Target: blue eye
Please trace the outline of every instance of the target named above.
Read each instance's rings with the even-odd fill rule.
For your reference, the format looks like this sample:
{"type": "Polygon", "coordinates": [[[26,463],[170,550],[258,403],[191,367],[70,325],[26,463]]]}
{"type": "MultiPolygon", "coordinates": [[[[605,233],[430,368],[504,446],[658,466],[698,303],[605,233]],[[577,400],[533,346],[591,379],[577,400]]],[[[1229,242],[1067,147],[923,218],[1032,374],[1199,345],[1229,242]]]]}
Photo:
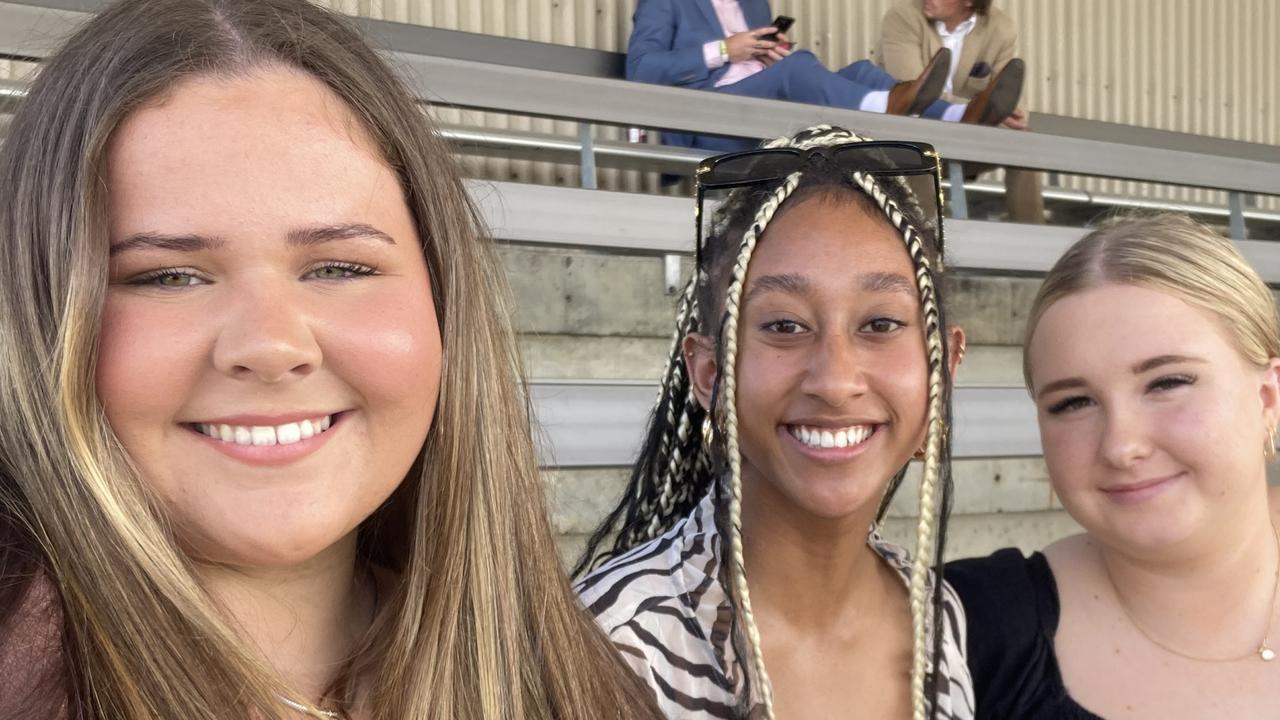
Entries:
{"type": "Polygon", "coordinates": [[[307,275],[320,280],[342,280],[377,274],[376,269],[366,265],[355,263],[334,261],[325,263],[310,270],[307,275]]]}

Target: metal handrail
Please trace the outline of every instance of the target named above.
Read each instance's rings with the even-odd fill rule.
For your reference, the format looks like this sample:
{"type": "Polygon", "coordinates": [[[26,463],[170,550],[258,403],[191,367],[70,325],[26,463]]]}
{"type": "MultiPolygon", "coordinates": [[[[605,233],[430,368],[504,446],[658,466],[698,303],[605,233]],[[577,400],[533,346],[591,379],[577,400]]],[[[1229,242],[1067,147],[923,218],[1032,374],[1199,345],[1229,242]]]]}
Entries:
{"type": "MultiPolygon", "coordinates": [[[[1221,140],[1213,146],[1231,151],[1191,152],[1172,148],[1168,133],[1153,133],[1160,139],[1147,144],[1141,131],[1097,122],[1098,136],[1084,139],[1078,125],[1071,134],[1009,131],[964,125],[625,82],[621,80],[434,55],[429,35],[445,32],[406,24],[357,18],[369,38],[402,72],[421,99],[441,104],[605,124],[648,127],[687,132],[768,138],[820,121],[857,128],[879,137],[908,137],[933,144],[945,158],[1140,181],[1269,194],[1280,188],[1280,148],[1221,140]],[[1125,132],[1121,141],[1112,141],[1118,128],[1125,132]]],[[[61,24],[64,32],[83,13],[106,4],[100,0],[9,0],[0,4],[0,52],[40,58],[52,50],[54,30],[61,24]]],[[[520,52],[530,52],[526,42],[520,52]]]]}
{"type": "MultiPolygon", "coordinates": [[[[563,163],[577,162],[584,149],[579,138],[552,134],[493,129],[481,129],[452,125],[442,125],[439,132],[462,154],[563,163]]],[[[592,148],[599,166],[689,175],[700,161],[710,154],[705,151],[651,144],[596,140],[592,148]]],[[[1223,206],[1198,203],[1182,203],[1130,196],[1100,193],[1047,186],[1043,191],[1044,200],[1097,207],[1173,211],[1226,220],[1230,210],[1223,206]]],[[[10,80],[0,80],[0,113],[12,112],[26,94],[26,84],[10,80]]],[[[999,183],[965,182],[965,190],[971,194],[995,197],[1003,196],[1007,190],[999,183]]],[[[1242,212],[1245,219],[1262,223],[1280,225],[1280,212],[1249,209],[1242,212]]],[[[944,180],[944,189],[951,184],[944,180]]]]}

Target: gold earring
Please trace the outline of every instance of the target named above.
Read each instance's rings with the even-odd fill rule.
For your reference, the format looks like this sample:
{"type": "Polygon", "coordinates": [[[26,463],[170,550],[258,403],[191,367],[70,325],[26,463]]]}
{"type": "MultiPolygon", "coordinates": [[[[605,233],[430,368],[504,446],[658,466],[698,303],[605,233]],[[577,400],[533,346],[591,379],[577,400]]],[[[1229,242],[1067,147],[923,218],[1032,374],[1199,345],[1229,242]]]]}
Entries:
{"type": "Polygon", "coordinates": [[[710,453],[714,442],[714,424],[709,413],[704,418],[702,425],[702,433],[701,442],[705,452],[710,453]]]}
{"type": "Polygon", "coordinates": [[[1276,438],[1277,426],[1271,426],[1268,430],[1268,435],[1264,447],[1264,459],[1268,461],[1274,460],[1277,454],[1276,443],[1276,438]]]}

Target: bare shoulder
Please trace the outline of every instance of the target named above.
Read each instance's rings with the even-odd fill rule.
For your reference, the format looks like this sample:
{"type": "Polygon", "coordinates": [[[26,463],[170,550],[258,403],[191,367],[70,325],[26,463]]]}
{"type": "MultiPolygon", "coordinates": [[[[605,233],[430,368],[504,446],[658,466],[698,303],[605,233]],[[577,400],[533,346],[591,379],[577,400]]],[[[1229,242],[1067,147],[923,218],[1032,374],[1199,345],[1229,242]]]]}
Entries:
{"type": "Polygon", "coordinates": [[[1042,551],[1046,558],[1061,592],[1064,586],[1068,588],[1079,583],[1080,579],[1092,576],[1096,567],[1098,554],[1095,540],[1086,533],[1081,533],[1057,540],[1042,551]]]}
{"type": "Polygon", "coordinates": [[[1045,547],[1042,551],[1052,564],[1058,562],[1077,562],[1081,556],[1096,551],[1095,541],[1086,533],[1077,533],[1057,540],[1045,547]]]}

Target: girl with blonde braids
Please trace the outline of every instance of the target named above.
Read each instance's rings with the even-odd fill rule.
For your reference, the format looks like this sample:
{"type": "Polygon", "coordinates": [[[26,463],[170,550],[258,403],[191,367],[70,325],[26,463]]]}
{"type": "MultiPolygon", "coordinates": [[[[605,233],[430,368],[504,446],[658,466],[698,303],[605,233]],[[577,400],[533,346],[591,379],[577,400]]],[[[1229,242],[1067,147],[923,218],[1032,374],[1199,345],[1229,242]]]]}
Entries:
{"type": "Polygon", "coordinates": [[[555,551],[536,465],[505,278],[445,144],[395,74],[344,18],[302,0],[123,0],[86,22],[41,69],[0,150],[0,457],[0,718],[7,720],[268,720],[296,718],[379,720],[648,720],[658,717],[653,701],[577,601],[555,551]]]}
{"type": "Polygon", "coordinates": [[[950,376],[963,345],[963,331],[944,325],[939,287],[942,249],[937,156],[927,146],[873,142],[841,129],[822,126],[767,143],[759,150],[711,158],[699,168],[697,268],[679,303],[675,341],[654,415],[625,496],[594,534],[578,566],[580,596],[638,674],[647,679],[666,715],[673,718],[970,718],[973,706],[958,601],[936,577],[949,492],[948,435],[950,376]],[[916,558],[879,538],[877,527],[914,454],[924,459],[916,558]],[[715,191],[723,197],[703,241],[701,218],[715,191]]]}

